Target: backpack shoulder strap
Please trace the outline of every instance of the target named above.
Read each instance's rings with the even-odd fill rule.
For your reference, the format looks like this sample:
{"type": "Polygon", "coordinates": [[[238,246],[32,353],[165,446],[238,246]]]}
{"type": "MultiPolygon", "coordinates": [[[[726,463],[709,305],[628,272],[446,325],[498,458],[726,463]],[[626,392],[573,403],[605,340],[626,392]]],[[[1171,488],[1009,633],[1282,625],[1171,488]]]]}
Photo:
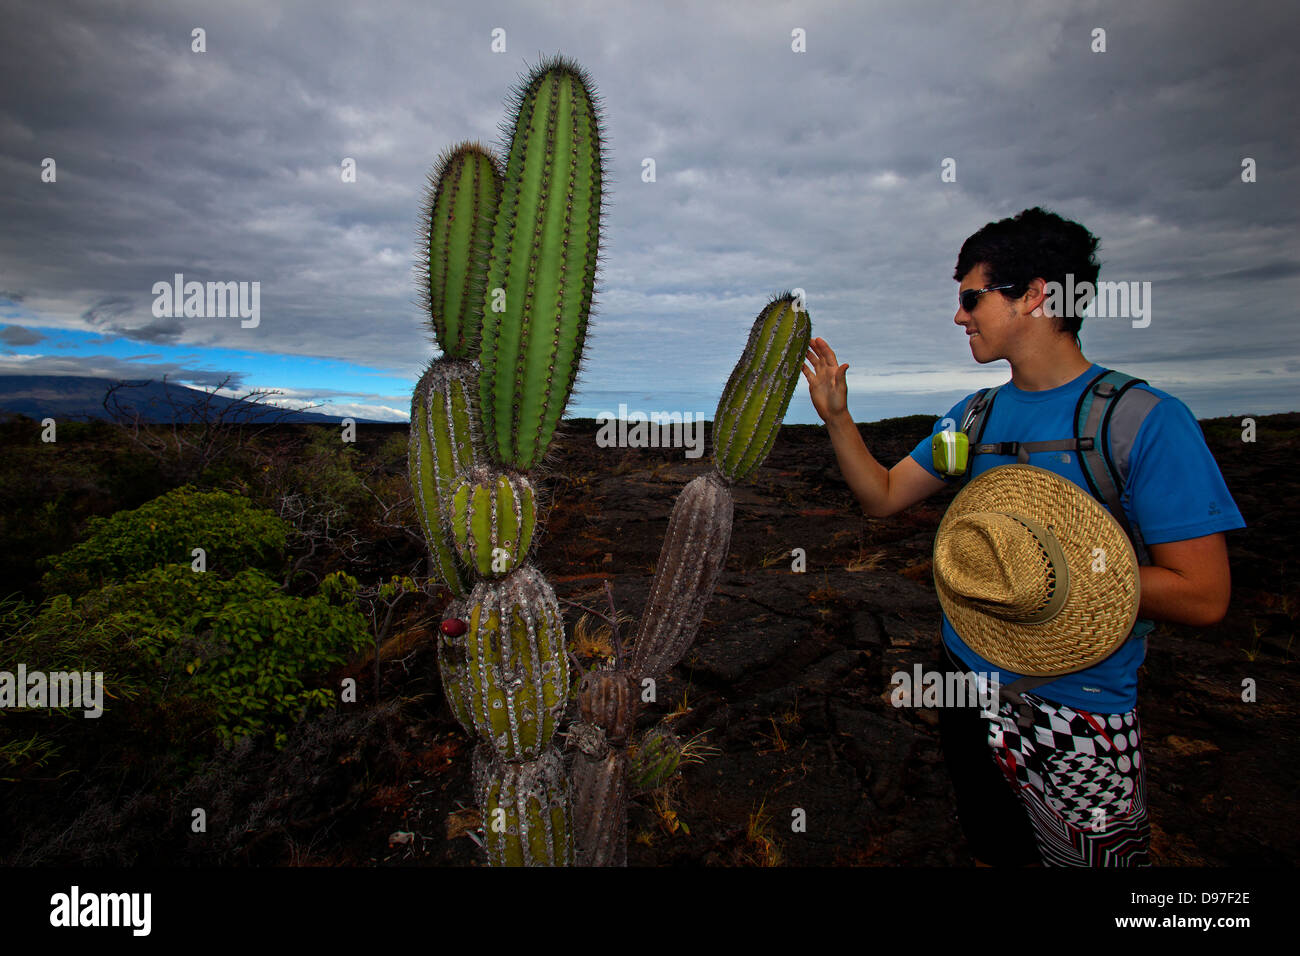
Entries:
{"type": "Polygon", "coordinates": [[[982,433],[983,421],[987,416],[987,412],[1000,386],[991,388],[987,387],[978,390],[967,403],[959,429],[970,434],[972,426],[976,425],[982,433]]]}
{"type": "Polygon", "coordinates": [[[1129,470],[1129,459],[1136,434],[1147,414],[1160,400],[1149,392],[1133,390],[1133,386],[1146,381],[1114,370],[1104,370],[1091,381],[1081,394],[1075,410],[1075,430],[1080,466],[1092,494],[1106,503],[1111,513],[1122,526],[1133,543],[1140,564],[1150,564],[1150,558],[1139,529],[1129,522],[1122,506],[1122,497],[1129,470]],[[1120,399],[1132,395],[1121,404],[1120,399]]]}
{"type": "MultiPolygon", "coordinates": [[[[967,405],[959,430],[967,434],[970,447],[974,451],[982,436],[997,393],[1002,386],[996,386],[991,388],[986,387],[977,391],[967,405]]],[[[963,485],[971,479],[970,471],[973,455],[968,455],[966,468],[958,480],[963,485]]]]}

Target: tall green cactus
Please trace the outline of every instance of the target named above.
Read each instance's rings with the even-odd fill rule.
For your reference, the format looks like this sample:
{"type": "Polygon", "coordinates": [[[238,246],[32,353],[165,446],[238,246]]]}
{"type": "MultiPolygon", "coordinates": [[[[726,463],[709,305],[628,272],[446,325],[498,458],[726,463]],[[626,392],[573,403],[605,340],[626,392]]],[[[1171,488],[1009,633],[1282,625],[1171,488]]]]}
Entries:
{"type": "MultiPolygon", "coordinates": [[[[443,355],[422,377],[413,398],[409,475],[434,568],[454,595],[438,643],[439,666],[449,705],[458,720],[481,740],[474,755],[474,786],[483,819],[489,862],[495,865],[564,864],[577,860],[599,866],[626,862],[627,743],[635,723],[634,677],[665,672],[686,652],[726,559],[732,519],[730,484],[753,473],[770,449],[798,376],[810,336],[809,320],[789,294],[772,299],[755,322],[745,353],[725,388],[714,422],[716,470],[690,483],[677,500],[630,667],[584,677],[579,690],[581,721],[574,726],[573,818],[563,762],[551,743],[568,695],[569,677],[562,618],[551,586],[526,560],[537,515],[529,472],[545,457],[580,368],[599,255],[605,162],[597,100],[582,68],[559,56],[538,65],[516,90],[505,169],[478,144],[463,144],[441,156],[425,202],[422,248],[425,305],[443,355]]],[[[671,774],[675,755],[656,736],[642,749],[638,777],[657,781],[671,774]]]]}
{"type": "Polygon", "coordinates": [[[489,453],[497,463],[519,470],[532,469],[543,458],[572,391],[580,363],[593,294],[601,227],[601,204],[604,161],[599,113],[586,73],[573,62],[558,57],[538,67],[517,92],[513,108],[513,133],[494,230],[484,292],[480,400],[489,453]]]}
{"type": "Polygon", "coordinates": [[[431,553],[455,597],[437,649],[448,704],[462,725],[482,739],[475,758],[475,788],[485,826],[489,863],[506,865],[570,863],[573,857],[569,793],[562,762],[551,744],[567,700],[569,675],[562,616],[550,585],[526,560],[537,518],[533,486],[525,474],[544,457],[577,377],[593,294],[600,236],[604,155],[599,114],[585,73],[573,62],[557,56],[539,65],[515,92],[508,160],[503,174],[490,154],[468,144],[444,156],[426,206],[428,253],[426,304],[446,362],[460,368],[478,356],[473,402],[466,402],[461,377],[441,393],[422,378],[412,406],[411,477],[431,553]],[[466,583],[479,578],[466,597],[466,583]]]}

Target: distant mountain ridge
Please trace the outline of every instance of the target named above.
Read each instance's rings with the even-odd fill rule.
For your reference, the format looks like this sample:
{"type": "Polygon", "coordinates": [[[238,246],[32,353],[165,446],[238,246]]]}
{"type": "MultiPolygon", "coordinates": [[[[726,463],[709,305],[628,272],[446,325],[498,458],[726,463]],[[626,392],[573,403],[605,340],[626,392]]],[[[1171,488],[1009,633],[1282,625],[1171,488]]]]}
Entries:
{"type": "MultiPolygon", "coordinates": [[[[140,422],[150,424],[191,423],[202,421],[205,404],[210,420],[219,420],[223,414],[229,423],[339,423],[343,416],[289,410],[265,403],[232,399],[169,382],[153,380],[126,380],[126,386],[117,391],[109,406],[117,405],[133,417],[138,412],[140,422]]],[[[37,420],[48,417],[57,420],[112,420],[103,405],[107,391],[121,380],[86,376],[43,375],[0,375],[0,413],[19,413],[37,420]]],[[[382,421],[353,417],[358,424],[376,424],[382,421]]]]}

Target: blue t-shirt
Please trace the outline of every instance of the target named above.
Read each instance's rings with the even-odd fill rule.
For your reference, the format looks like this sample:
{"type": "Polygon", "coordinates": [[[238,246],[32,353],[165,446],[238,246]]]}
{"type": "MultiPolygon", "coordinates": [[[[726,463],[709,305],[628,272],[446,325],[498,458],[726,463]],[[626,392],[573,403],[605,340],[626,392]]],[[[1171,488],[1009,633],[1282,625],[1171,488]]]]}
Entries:
{"type": "MultiPolygon", "coordinates": [[[[1147,545],[1178,541],[1245,527],[1245,523],[1226,486],[1194,416],[1182,402],[1163,391],[1140,384],[1131,387],[1147,391],[1161,399],[1146,416],[1133,442],[1129,472],[1121,503],[1131,524],[1139,530],[1147,545]]],[[[1073,437],[1076,405],[1084,388],[1105,369],[1096,364],[1066,385],[1042,391],[1023,391],[1010,382],[998,389],[980,443],[1049,441],[1073,437]]],[[[1031,693],[1074,708],[1097,713],[1123,713],[1136,707],[1137,671],[1145,656],[1145,638],[1128,640],[1108,658],[1085,670],[1063,676],[1034,688],[1031,693]]],[[[942,624],[944,641],[953,654],[973,671],[992,673],[1003,687],[1022,676],[1000,669],[971,650],[957,635],[945,613],[942,624]]],[[[1087,490],[1088,484],[1074,452],[1049,451],[1029,453],[1029,463],[1061,475],[1087,490]]],[[[1016,462],[1016,457],[982,454],[972,457],[971,478],[995,467],[1016,462]]],[[[910,456],[932,475],[954,482],[958,478],[940,475],[933,466],[930,436],[918,444],[910,456]]],[[[936,422],[931,434],[960,425],[969,395],[936,422]]],[[[1140,636],[1151,630],[1152,622],[1140,619],[1133,630],[1140,636]]]]}

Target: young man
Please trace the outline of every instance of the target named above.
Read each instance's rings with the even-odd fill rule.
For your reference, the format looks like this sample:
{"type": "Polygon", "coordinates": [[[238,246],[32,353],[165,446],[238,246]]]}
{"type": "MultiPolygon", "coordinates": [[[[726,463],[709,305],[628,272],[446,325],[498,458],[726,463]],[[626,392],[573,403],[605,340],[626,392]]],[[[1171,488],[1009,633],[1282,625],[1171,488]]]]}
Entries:
{"type": "MultiPolygon", "coordinates": [[[[1135,398],[1150,407],[1133,439],[1122,506],[1148,547],[1151,563],[1139,568],[1140,598],[1135,637],[1095,666],[1045,682],[1022,696],[1033,712],[1032,729],[1019,725],[1008,701],[994,718],[981,717],[978,710],[946,708],[941,712],[941,737],[963,827],[977,861],[988,864],[1141,865],[1149,863],[1144,773],[1136,708],[1137,675],[1152,619],[1208,627],[1222,620],[1229,602],[1230,580],[1224,532],[1245,526],[1190,410],[1172,395],[1144,385],[1133,385],[1149,394],[1135,398]]],[[[1082,226],[1036,207],[981,228],[962,245],[954,275],[961,285],[954,322],[967,335],[973,358],[981,364],[1007,359],[1012,379],[1000,388],[985,423],[981,443],[1053,441],[1074,436],[1075,408],[1084,389],[1104,370],[1083,357],[1077,336],[1082,316],[1050,314],[1050,282],[1097,283],[1096,239],[1082,226]]],[[[868,516],[887,517],[929,496],[952,480],[933,468],[930,435],[890,470],[870,455],[847,409],[846,370],[824,339],[813,339],[804,370],[814,407],[825,422],[844,477],[868,516]]],[[[943,616],[943,646],[953,668],[989,675],[1004,688],[1019,677],[974,654],[943,616]]],[[[1028,463],[1051,471],[1088,489],[1076,452],[1030,452],[1028,463]]],[[[990,453],[973,457],[969,477],[1018,459],[990,453]]],[[[969,395],[936,422],[932,434],[962,421],[969,395]]]]}

